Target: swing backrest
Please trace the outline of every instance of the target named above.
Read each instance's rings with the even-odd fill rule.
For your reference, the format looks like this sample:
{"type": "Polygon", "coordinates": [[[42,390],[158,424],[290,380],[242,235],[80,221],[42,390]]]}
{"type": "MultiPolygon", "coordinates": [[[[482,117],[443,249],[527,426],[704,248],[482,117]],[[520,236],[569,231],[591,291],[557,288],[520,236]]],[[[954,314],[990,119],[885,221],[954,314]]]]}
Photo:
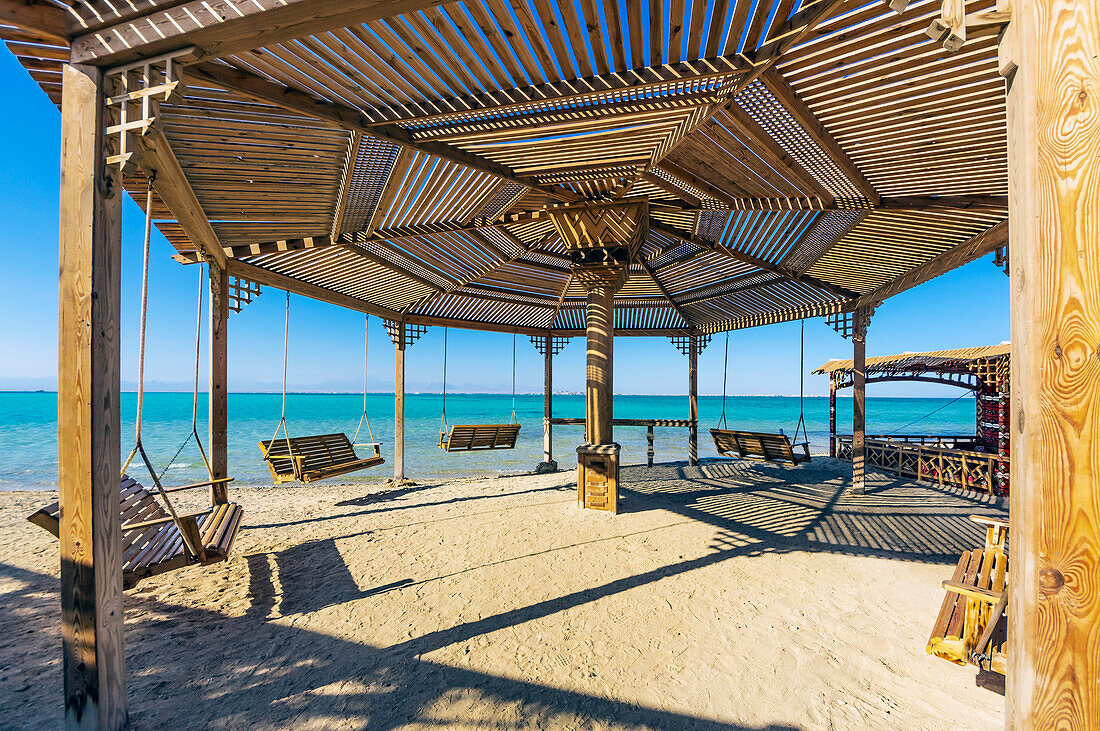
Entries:
{"type": "Polygon", "coordinates": [[[305,482],[372,466],[382,463],[377,444],[372,455],[364,459],[359,458],[345,433],[302,436],[264,441],[259,443],[265,459],[268,463],[274,480],[278,483],[293,481],[305,482]]]}
{"type": "Polygon", "coordinates": [[[519,424],[504,424],[456,425],[451,426],[449,434],[441,434],[440,447],[448,451],[468,451],[502,449],[511,449],[515,447],[520,428],[519,424]]]}

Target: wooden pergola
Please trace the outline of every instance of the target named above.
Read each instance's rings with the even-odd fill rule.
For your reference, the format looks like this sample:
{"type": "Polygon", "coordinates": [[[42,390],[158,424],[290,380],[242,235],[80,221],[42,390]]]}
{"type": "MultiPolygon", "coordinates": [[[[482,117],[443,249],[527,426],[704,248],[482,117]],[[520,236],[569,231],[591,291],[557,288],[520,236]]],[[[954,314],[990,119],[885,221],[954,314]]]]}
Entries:
{"type": "MultiPolygon", "coordinates": [[[[1013,547],[1009,724],[1017,727],[1088,726],[1100,717],[1097,470],[1100,228],[1100,6],[1087,0],[718,0],[714,2],[495,0],[0,0],[0,38],[61,110],[59,436],[65,701],[68,723],[118,729],[126,720],[119,555],[119,270],[121,190],[141,201],[154,172],[152,216],[184,262],[209,264],[212,286],[210,437],[215,473],[226,475],[226,338],[231,285],[276,287],[387,319],[398,350],[396,412],[401,422],[405,349],[422,326],[443,325],[519,333],[546,339],[586,335],[588,342],[587,430],[580,454],[582,489],[613,491],[618,454],[610,429],[613,335],[654,335],[695,339],[726,330],[823,315],[854,342],[855,421],[861,425],[865,337],[874,307],[886,298],[995,250],[1012,245],[1013,547]]],[[[863,444],[854,445],[854,489],[862,490],[863,444]]],[[[405,467],[399,438],[394,461],[399,477],[405,467]]]]}

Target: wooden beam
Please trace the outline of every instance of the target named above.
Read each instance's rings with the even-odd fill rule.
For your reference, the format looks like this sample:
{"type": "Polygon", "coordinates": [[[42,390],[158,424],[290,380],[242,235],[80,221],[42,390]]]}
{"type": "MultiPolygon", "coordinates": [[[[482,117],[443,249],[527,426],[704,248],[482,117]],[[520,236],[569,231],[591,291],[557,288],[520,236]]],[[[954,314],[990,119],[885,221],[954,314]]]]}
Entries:
{"type": "Polygon", "coordinates": [[[877,304],[893,296],[966,264],[1008,244],[1009,230],[1009,221],[1005,220],[887,283],[866,295],[860,296],[851,308],[877,304]]]}
{"type": "Polygon", "coordinates": [[[200,47],[205,57],[224,57],[294,38],[309,36],[321,31],[353,25],[415,11],[441,4],[444,0],[194,0],[163,9],[157,9],[109,27],[75,37],[72,44],[73,63],[113,66],[190,46],[200,47]]]}
{"type": "Polygon", "coordinates": [[[214,268],[224,269],[226,265],[226,256],[217,236],[205,215],[197,197],[162,131],[153,126],[144,136],[134,135],[141,165],[147,174],[155,172],[154,190],[170,210],[185,233],[204,259],[214,268]]]}
{"type": "Polygon", "coordinates": [[[656,286],[664,298],[667,300],[674,310],[684,321],[689,327],[694,324],[693,319],[685,313],[673,298],[664,285],[658,278],[654,271],[650,268],[642,256],[639,250],[636,260],[656,286]]]}
{"type": "Polygon", "coordinates": [[[69,29],[70,16],[61,6],[42,0],[0,0],[0,23],[13,25],[36,34],[48,41],[61,45],[68,45],[70,36],[69,29]]]}
{"type": "Polygon", "coordinates": [[[713,243],[651,220],[650,229],[657,231],[667,236],[679,239],[723,254],[739,261],[782,276],[790,280],[809,285],[842,299],[855,299],[859,297],[858,293],[804,274],[797,274],[783,269],[772,263],[755,256],[713,243]]]}
{"type": "Polygon", "coordinates": [[[1019,0],[1011,3],[1012,18],[1000,45],[1000,67],[1009,79],[1007,87],[1011,262],[1011,545],[1006,729],[1095,728],[1100,715],[1100,590],[1100,385],[1097,349],[1100,337],[1100,131],[1100,5],[1094,0],[1019,0]]]}
{"type": "Polygon", "coordinates": [[[122,729],[127,722],[123,635],[122,558],[119,504],[120,464],[120,331],[121,182],[105,160],[104,77],[98,68],[65,64],[62,73],[62,91],[59,292],[58,421],[58,482],[60,518],[62,661],[66,728],[122,729]]]}
{"type": "Polygon", "coordinates": [[[254,100],[272,104],[328,122],[339,127],[389,141],[402,147],[438,157],[492,176],[496,178],[538,190],[558,200],[570,201],[577,200],[579,196],[559,186],[543,186],[533,177],[516,174],[511,168],[474,153],[468,152],[444,143],[429,140],[417,141],[411,132],[396,124],[372,124],[358,109],[319,99],[302,91],[278,84],[246,71],[219,63],[204,62],[188,67],[186,72],[188,77],[240,93],[254,100]]]}
{"type": "Polygon", "coordinates": [[[786,80],[777,70],[771,69],[762,74],[761,81],[795,119],[811,138],[839,167],[866,199],[877,207],[881,201],[881,196],[827,129],[786,80]]]}
{"type": "Polygon", "coordinates": [[[257,283],[291,292],[323,302],[388,319],[395,320],[400,318],[400,313],[377,305],[277,273],[260,267],[236,260],[230,260],[227,264],[227,271],[229,275],[241,277],[257,283]]]}
{"type": "MultiPolygon", "coordinates": [[[[210,452],[208,456],[214,479],[228,478],[228,386],[227,381],[228,357],[229,274],[225,269],[210,267],[210,282],[209,342],[208,443],[210,452]]],[[[210,486],[212,504],[223,504],[228,502],[227,486],[224,482],[210,486]]]]}

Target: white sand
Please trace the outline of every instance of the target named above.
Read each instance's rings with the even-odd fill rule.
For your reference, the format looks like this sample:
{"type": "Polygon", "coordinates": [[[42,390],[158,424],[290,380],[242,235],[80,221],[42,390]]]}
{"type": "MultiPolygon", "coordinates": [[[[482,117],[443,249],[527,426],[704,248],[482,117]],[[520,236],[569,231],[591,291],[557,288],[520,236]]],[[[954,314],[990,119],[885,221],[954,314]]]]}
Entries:
{"type": "MultiPolygon", "coordinates": [[[[136,728],[408,728],[444,725],[454,728],[1001,728],[1003,698],[974,686],[974,672],[924,654],[924,644],[943,595],[939,585],[962,549],[980,544],[981,533],[965,515],[1001,512],[985,499],[877,477],[873,493],[861,499],[840,496],[849,466],[826,459],[795,469],[738,462],[624,468],[624,512],[615,517],[577,509],[572,473],[461,481],[366,493],[362,486],[318,486],[233,490],[232,498],[246,506],[246,522],[230,562],[154,577],[125,595],[130,714],[136,728]]],[[[23,518],[54,497],[46,493],[0,493],[0,726],[57,727],[61,714],[58,555],[55,539],[23,518]]]]}

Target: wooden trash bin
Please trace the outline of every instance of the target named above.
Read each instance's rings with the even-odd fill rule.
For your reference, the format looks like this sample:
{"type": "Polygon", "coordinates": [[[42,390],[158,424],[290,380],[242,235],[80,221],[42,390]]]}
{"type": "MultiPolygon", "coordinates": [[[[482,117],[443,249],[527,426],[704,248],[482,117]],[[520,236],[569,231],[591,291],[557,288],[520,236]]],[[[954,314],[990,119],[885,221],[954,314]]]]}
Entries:
{"type": "Polygon", "coordinates": [[[608,444],[583,444],[577,447],[578,461],[578,501],[580,507],[616,513],[618,497],[617,486],[618,481],[620,445],[616,443],[608,444]]]}

